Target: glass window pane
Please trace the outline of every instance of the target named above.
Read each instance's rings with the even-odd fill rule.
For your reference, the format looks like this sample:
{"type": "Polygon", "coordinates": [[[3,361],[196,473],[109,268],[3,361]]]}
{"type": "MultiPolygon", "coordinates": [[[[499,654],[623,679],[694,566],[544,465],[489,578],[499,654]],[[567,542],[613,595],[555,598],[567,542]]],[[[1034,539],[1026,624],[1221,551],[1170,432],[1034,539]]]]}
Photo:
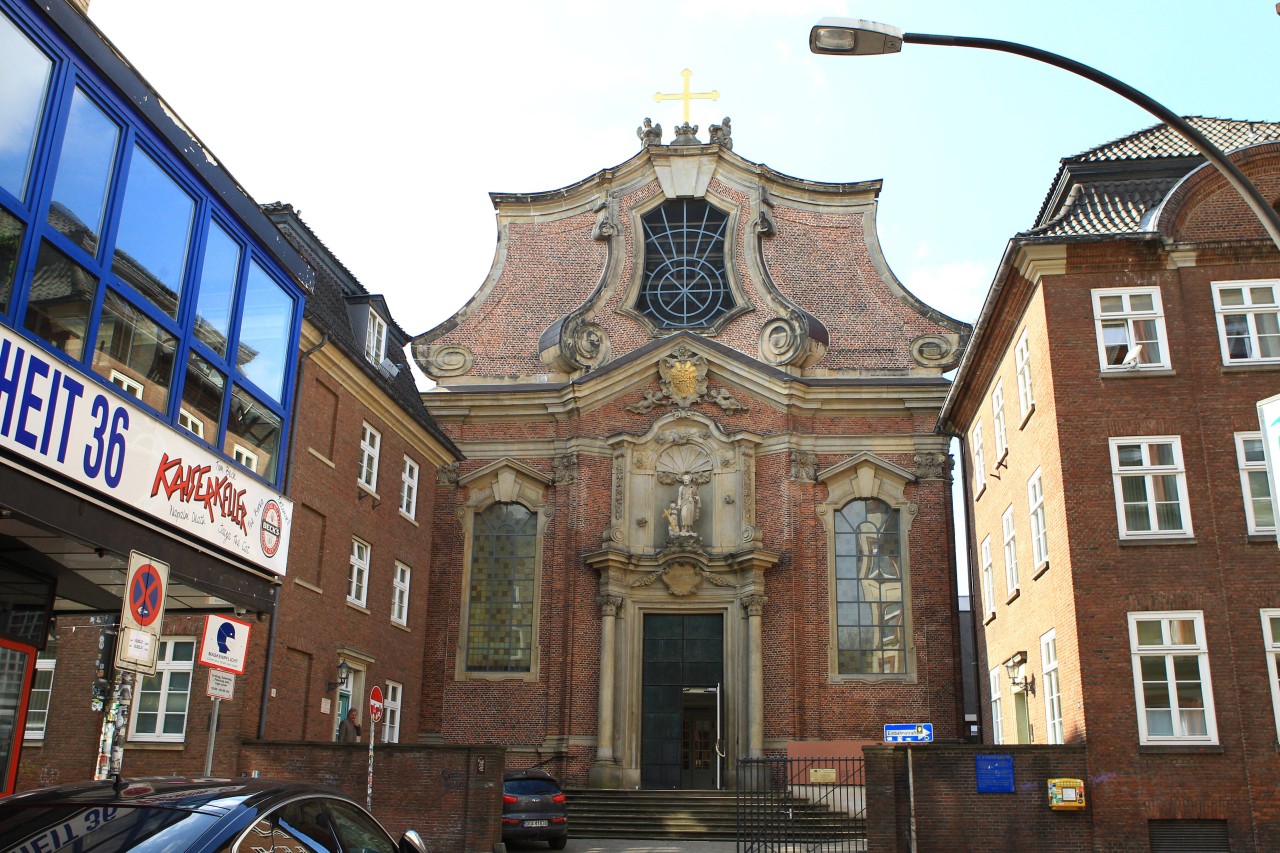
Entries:
{"type": "Polygon", "coordinates": [[[1255,286],[1250,288],[1250,298],[1253,305],[1265,305],[1274,304],[1273,288],[1269,286],[1255,286]]]}
{"type": "Polygon", "coordinates": [[[1244,461],[1249,462],[1261,463],[1265,462],[1265,457],[1264,448],[1261,439],[1243,439],[1241,443],[1243,451],[1244,461]]]}
{"type": "Polygon", "coordinates": [[[120,134],[120,130],[81,90],[76,89],[72,99],[66,132],[58,164],[48,222],[83,249],[96,256],[120,134]]]}
{"type": "Polygon", "coordinates": [[[41,117],[51,77],[52,62],[6,17],[0,15],[0,80],[5,81],[0,93],[0,186],[20,199],[24,199],[41,117]]]}
{"type": "Polygon", "coordinates": [[[144,152],[135,146],[128,176],[112,271],[171,317],[177,316],[195,206],[194,200],[144,152]]]}
{"type": "MultiPolygon", "coordinates": [[[[1169,621],[1170,644],[1177,645],[1196,645],[1197,641],[1195,621],[1191,619],[1175,619],[1169,621]]],[[[1188,658],[1180,658],[1181,661],[1188,658]]]]}
{"type": "Polygon", "coordinates": [[[1226,307],[1240,306],[1245,304],[1243,292],[1242,288],[1224,288],[1219,291],[1219,302],[1221,306],[1226,307]]]}
{"type": "Polygon", "coordinates": [[[173,643],[172,654],[168,659],[177,662],[188,661],[192,661],[194,656],[194,643],[190,641],[183,641],[173,643]]]}
{"type": "Polygon", "coordinates": [[[1099,297],[1099,306],[1101,313],[1107,314],[1112,313],[1119,313],[1124,311],[1124,305],[1122,296],[1111,295],[1099,297]]]}
{"type": "Polygon", "coordinates": [[[234,386],[224,447],[224,451],[235,458],[237,446],[250,450],[256,459],[255,472],[271,481],[275,481],[281,434],[281,419],[239,386],[234,386]]]}
{"type": "Polygon", "coordinates": [[[47,243],[42,243],[31,288],[24,324],[26,328],[75,359],[80,359],[83,355],[88,323],[97,286],[97,280],[85,270],[47,243]]]}
{"type": "Polygon", "coordinates": [[[200,277],[195,330],[196,337],[216,352],[225,356],[229,333],[235,286],[239,265],[241,251],[239,245],[214,221],[209,230],[200,277]]]}
{"type": "Polygon", "coordinates": [[[216,445],[221,425],[223,402],[225,397],[226,377],[209,362],[192,350],[188,356],[186,375],[182,393],[183,409],[201,425],[197,428],[193,423],[184,424],[190,430],[216,445]]]}
{"type": "Polygon", "coordinates": [[[1141,466],[1145,464],[1142,453],[1142,446],[1137,444],[1125,444],[1117,446],[1117,453],[1118,465],[1126,467],[1141,466]]]}
{"type": "Polygon", "coordinates": [[[95,372],[109,380],[118,372],[142,387],[141,400],[162,412],[167,408],[172,379],[176,338],[116,293],[108,289],[102,308],[92,366],[95,372]]]}
{"type": "Polygon", "coordinates": [[[1174,733],[1172,719],[1172,712],[1168,710],[1148,710],[1146,716],[1149,736],[1158,737],[1172,737],[1174,733]]]}
{"type": "Polygon", "coordinates": [[[1154,303],[1153,296],[1148,293],[1135,293],[1129,295],[1130,307],[1131,311],[1150,311],[1154,310],[1154,303]]]}
{"type": "MultiPolygon", "coordinates": [[[[23,223],[0,207],[0,314],[8,310],[16,275],[16,265],[24,231],[23,223]]],[[[1,66],[4,58],[0,58],[1,66]]]]}
{"type": "MultiPolygon", "coordinates": [[[[1155,646],[1164,644],[1161,620],[1141,620],[1136,622],[1136,629],[1138,644],[1142,646],[1155,646]]],[[[1143,658],[1144,663],[1150,658],[1143,658]]]]}
{"type": "Polygon", "coordinates": [[[293,322],[293,302],[285,291],[255,262],[251,262],[246,286],[247,288],[240,329],[239,344],[236,362],[241,373],[274,399],[279,400],[282,394],[287,358],[287,347],[293,322]]]}
{"type": "Polygon", "coordinates": [[[1151,460],[1151,464],[1165,466],[1175,465],[1173,445],[1168,443],[1161,443],[1149,445],[1151,460]]]}

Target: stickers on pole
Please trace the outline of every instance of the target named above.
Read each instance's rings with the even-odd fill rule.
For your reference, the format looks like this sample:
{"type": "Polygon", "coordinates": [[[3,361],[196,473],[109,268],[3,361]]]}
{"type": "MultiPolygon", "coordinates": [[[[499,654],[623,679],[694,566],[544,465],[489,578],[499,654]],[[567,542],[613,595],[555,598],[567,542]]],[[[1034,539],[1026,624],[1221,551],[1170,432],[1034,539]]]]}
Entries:
{"type": "Polygon", "coordinates": [[[207,615],[199,654],[197,659],[200,664],[241,676],[245,670],[251,623],[242,620],[220,615],[207,615]]]}
{"type": "Polygon", "coordinates": [[[156,663],[162,626],[170,565],[133,550],[130,555],[114,661],[116,668],[150,675],[156,673],[156,663]]]}

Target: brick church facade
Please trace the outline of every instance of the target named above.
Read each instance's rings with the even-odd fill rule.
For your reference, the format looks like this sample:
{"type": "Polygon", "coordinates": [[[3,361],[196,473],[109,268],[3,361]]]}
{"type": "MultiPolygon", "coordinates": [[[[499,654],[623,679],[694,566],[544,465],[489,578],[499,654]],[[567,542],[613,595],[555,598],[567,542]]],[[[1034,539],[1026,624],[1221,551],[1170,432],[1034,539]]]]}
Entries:
{"type": "Polygon", "coordinates": [[[650,133],[634,158],[567,187],[542,193],[494,195],[500,237],[490,276],[458,314],[412,342],[416,362],[439,386],[423,395],[426,407],[466,458],[437,476],[420,731],[427,742],[498,742],[508,747],[508,767],[538,764],[576,786],[660,788],[734,787],[736,759],[782,753],[798,741],[880,741],[885,722],[933,722],[938,739],[961,736],[962,718],[948,439],[933,429],[970,329],[920,302],[895,279],[880,252],[874,225],[880,181],[828,184],[788,177],[734,154],[726,125],[704,145],[686,125],[670,145],[650,133]]]}

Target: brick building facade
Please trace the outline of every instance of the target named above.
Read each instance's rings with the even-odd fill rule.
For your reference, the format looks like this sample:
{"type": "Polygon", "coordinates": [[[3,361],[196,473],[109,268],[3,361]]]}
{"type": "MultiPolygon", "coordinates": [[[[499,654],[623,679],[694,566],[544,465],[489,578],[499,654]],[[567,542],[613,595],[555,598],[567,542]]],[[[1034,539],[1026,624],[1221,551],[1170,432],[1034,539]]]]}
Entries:
{"type": "Polygon", "coordinates": [[[922,304],[893,278],[874,236],[879,181],[825,185],[781,175],[732,153],[726,133],[704,145],[685,127],[670,146],[650,137],[635,158],[570,186],[546,193],[495,195],[500,238],[492,272],[457,315],[414,341],[415,359],[440,386],[422,399],[467,459],[442,471],[437,485],[421,731],[434,742],[493,741],[508,746],[508,765],[541,764],[575,785],[660,788],[733,787],[736,758],[783,751],[792,740],[880,740],[884,722],[931,720],[942,738],[960,735],[961,703],[947,439],[933,425],[970,329],[922,304]]]}
{"type": "MultiPolygon", "coordinates": [[[[1276,656],[1280,635],[1275,516],[1267,486],[1255,403],[1280,391],[1280,348],[1276,339],[1280,274],[1274,246],[1234,190],[1183,140],[1159,125],[1065,160],[1034,228],[1010,242],[944,410],[942,424],[965,439],[974,612],[979,626],[985,739],[989,743],[1084,744],[1095,850],[1163,850],[1169,838],[1198,838],[1203,850],[1277,850],[1280,767],[1275,748],[1280,717],[1276,656]]],[[[1280,198],[1280,125],[1195,118],[1198,127],[1224,149],[1270,199],[1280,198]]]]}

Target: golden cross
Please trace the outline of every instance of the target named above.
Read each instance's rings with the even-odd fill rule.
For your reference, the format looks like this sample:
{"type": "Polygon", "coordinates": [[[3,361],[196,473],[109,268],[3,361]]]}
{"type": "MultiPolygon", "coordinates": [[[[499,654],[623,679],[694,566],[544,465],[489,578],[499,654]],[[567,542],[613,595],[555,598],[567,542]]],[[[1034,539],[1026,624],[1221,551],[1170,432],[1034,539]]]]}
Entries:
{"type": "Polygon", "coordinates": [[[669,100],[683,100],[684,123],[688,125],[690,118],[690,100],[695,99],[703,99],[718,100],[720,94],[717,90],[696,93],[690,92],[690,78],[692,74],[691,70],[685,68],[681,73],[683,80],[683,92],[678,94],[669,94],[655,93],[654,100],[658,102],[669,100]]]}

